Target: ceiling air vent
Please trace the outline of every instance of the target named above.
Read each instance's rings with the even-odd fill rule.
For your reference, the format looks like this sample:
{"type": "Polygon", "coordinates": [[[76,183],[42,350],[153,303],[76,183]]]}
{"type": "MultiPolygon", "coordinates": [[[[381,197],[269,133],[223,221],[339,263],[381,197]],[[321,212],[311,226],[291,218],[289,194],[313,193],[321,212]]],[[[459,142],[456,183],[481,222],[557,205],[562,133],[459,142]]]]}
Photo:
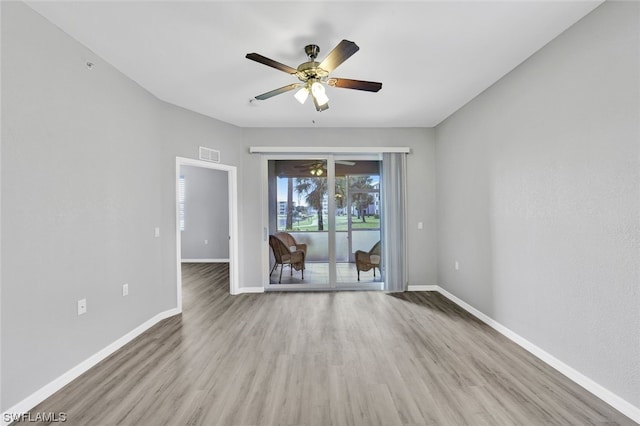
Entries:
{"type": "Polygon", "coordinates": [[[200,160],[219,163],[220,161],[220,151],[200,146],[199,149],[199,156],[200,160]]]}

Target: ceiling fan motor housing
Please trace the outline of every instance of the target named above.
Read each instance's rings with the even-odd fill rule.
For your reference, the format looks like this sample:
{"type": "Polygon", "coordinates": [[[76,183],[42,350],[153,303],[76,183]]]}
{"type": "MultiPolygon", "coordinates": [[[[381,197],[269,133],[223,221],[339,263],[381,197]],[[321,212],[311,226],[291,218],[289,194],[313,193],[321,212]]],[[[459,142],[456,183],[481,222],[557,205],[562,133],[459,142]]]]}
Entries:
{"type": "Polygon", "coordinates": [[[320,51],[320,50],[319,46],[312,44],[311,45],[307,45],[304,49],[306,54],[312,62],[313,61],[317,58],[317,56],[320,51]]]}
{"type": "Polygon", "coordinates": [[[329,72],[319,67],[320,63],[315,61],[320,50],[320,48],[316,45],[307,45],[304,50],[309,58],[309,61],[301,64],[297,67],[296,77],[303,82],[312,81],[323,81],[328,76],[329,72]]]}
{"type": "Polygon", "coordinates": [[[295,75],[297,76],[299,80],[305,82],[309,80],[321,80],[327,77],[329,73],[325,70],[319,67],[319,63],[314,61],[310,61],[301,64],[297,67],[297,71],[295,75]]]}

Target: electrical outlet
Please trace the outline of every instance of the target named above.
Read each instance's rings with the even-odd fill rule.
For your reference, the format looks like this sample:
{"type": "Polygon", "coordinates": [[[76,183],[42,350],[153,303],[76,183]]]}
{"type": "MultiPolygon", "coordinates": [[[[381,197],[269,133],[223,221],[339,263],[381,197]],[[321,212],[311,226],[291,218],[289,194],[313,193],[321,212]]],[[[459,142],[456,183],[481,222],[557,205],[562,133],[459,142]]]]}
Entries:
{"type": "Polygon", "coordinates": [[[457,260],[454,262],[454,266],[455,270],[459,270],[460,266],[458,261],[457,260]]]}
{"type": "Polygon", "coordinates": [[[129,294],[129,290],[128,283],[124,283],[122,287],[122,296],[127,296],[129,294]]]}
{"type": "Polygon", "coordinates": [[[208,240],[205,239],[204,242],[205,245],[208,245],[208,240]]]}
{"type": "Polygon", "coordinates": [[[423,229],[423,222],[418,222],[418,228],[419,230],[423,229]]]}
{"type": "Polygon", "coordinates": [[[156,238],[160,237],[160,229],[159,227],[155,227],[154,234],[156,238]]]}
{"type": "Polygon", "coordinates": [[[77,301],[77,313],[78,315],[82,315],[86,313],[87,311],[87,304],[86,299],[82,299],[77,301]]]}

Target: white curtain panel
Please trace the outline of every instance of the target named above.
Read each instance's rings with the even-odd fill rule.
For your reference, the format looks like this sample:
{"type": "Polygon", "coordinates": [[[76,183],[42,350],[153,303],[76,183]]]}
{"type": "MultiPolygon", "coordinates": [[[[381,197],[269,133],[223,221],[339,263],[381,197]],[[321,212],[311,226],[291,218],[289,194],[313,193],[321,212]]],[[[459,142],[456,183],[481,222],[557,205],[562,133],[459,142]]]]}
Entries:
{"type": "Polygon", "coordinates": [[[384,153],[383,158],[381,178],[382,196],[382,270],[386,291],[393,292],[402,292],[407,290],[406,253],[406,226],[405,222],[406,196],[406,153],[384,153]]]}

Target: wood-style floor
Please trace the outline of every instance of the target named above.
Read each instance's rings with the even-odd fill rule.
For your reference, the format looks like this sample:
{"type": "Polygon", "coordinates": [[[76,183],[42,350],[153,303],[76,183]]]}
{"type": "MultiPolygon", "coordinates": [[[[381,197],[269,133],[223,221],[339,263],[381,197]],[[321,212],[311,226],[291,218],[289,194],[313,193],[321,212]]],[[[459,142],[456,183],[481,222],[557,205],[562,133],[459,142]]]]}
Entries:
{"type": "Polygon", "coordinates": [[[633,422],[438,294],[430,292],[387,294],[382,292],[282,293],[228,295],[228,265],[183,264],[184,314],[164,320],[32,410],[36,412],[66,412],[68,425],[491,425],[629,425],[633,422]]]}

